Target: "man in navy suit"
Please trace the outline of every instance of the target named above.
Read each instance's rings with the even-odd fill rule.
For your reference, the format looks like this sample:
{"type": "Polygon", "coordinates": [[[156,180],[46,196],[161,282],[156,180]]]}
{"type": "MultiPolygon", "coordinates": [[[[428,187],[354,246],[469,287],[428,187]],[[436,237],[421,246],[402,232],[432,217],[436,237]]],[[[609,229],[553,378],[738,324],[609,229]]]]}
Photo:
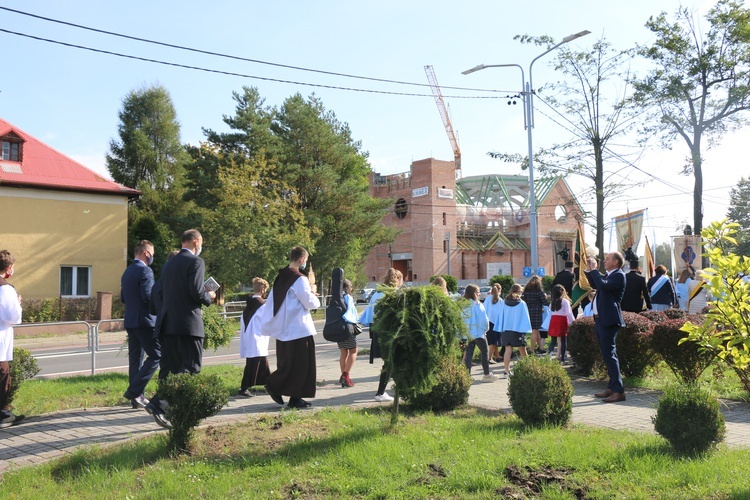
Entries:
{"type": "Polygon", "coordinates": [[[606,390],[594,395],[600,398],[606,403],[614,403],[626,400],[616,349],[616,339],[619,327],[625,326],[620,305],[625,291],[626,277],[622,269],[624,258],[619,252],[612,252],[605,257],[604,266],[607,273],[604,277],[599,273],[597,259],[589,258],[587,263],[588,269],[585,273],[596,293],[592,307],[595,320],[595,330],[601,353],[607,368],[610,381],[606,390]]]}
{"type": "MultiPolygon", "coordinates": [[[[158,328],[162,341],[165,360],[164,366],[171,373],[200,373],[202,365],[204,332],[201,305],[210,305],[215,296],[215,292],[206,290],[204,284],[205,263],[199,256],[202,250],[203,242],[201,234],[195,228],[184,232],[181,239],[182,247],[179,252],[165,263],[161,272],[161,287],[156,302],[161,304],[158,328]]],[[[160,426],[170,428],[170,423],[163,417],[167,407],[167,402],[154,396],[146,408],[160,426]]]]}
{"type": "Polygon", "coordinates": [[[161,357],[161,348],[158,340],[154,338],[155,317],[149,312],[149,303],[154,283],[154,274],[149,266],[153,263],[154,253],[154,245],[145,239],[136,244],[134,251],[135,258],[132,264],[126,269],[121,278],[121,300],[125,306],[124,325],[128,335],[129,361],[129,385],[123,396],[131,401],[133,408],[145,408],[149,401],[143,396],[143,391],[159,365],[161,357]],[[145,352],[146,359],[142,360],[145,352]]]}

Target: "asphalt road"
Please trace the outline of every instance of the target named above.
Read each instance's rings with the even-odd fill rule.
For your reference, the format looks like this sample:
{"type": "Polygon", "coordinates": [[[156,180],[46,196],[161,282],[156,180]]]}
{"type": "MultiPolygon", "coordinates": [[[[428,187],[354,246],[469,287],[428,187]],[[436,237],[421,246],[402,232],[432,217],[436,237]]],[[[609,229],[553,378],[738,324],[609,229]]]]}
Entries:
{"type": "MultiPolygon", "coordinates": [[[[92,374],[92,354],[87,348],[85,343],[73,342],[67,345],[44,348],[27,348],[37,360],[38,366],[42,369],[37,376],[43,378],[76,375],[92,374]]],[[[93,361],[96,373],[109,372],[128,372],[128,351],[122,339],[116,343],[100,344],[99,349],[95,354],[93,361]]],[[[235,364],[244,366],[245,360],[239,357],[239,338],[235,338],[228,347],[221,348],[215,351],[210,350],[204,351],[203,365],[220,364],[235,364]]],[[[323,322],[315,322],[318,333],[315,337],[317,357],[320,363],[338,362],[339,352],[335,343],[327,342],[321,335],[323,322]]],[[[273,368],[276,364],[273,338],[269,346],[269,362],[273,368]]]]}

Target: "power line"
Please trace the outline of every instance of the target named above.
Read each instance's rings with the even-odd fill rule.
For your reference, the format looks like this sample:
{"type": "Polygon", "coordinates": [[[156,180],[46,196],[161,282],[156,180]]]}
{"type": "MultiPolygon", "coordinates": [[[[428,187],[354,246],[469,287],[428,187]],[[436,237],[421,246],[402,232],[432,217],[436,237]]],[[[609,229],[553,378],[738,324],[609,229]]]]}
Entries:
{"type": "MultiPolygon", "coordinates": [[[[250,75],[183,64],[164,61],[99,49],[45,38],[0,28],[1,32],[73,48],[124,58],[193,70],[259,80],[321,88],[378,94],[417,97],[428,97],[433,98],[433,94],[424,94],[408,93],[354,88],[294,81],[250,75]]],[[[504,96],[445,96],[456,99],[500,99],[505,98],[504,96]]]]}
{"type": "MultiPolygon", "coordinates": [[[[419,83],[355,75],[344,73],[321,70],[265,61],[211,51],[164,42],[134,36],[91,27],[47,17],[1,6],[0,10],[2,10],[50,22],[112,36],[175,49],[236,60],[295,70],[349,78],[411,86],[430,87],[429,83],[419,83]]],[[[441,86],[442,89],[458,90],[475,92],[506,93],[513,92],[491,89],[441,86]]]]}

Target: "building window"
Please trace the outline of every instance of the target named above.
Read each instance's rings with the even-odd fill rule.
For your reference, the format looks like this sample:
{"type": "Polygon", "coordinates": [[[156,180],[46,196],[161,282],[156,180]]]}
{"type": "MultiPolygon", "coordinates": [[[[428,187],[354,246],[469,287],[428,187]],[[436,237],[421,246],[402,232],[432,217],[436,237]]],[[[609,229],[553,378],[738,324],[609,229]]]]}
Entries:
{"type": "Polygon", "coordinates": [[[445,212],[442,213],[443,224],[444,226],[447,225],[447,213],[445,212]]]}
{"type": "Polygon", "coordinates": [[[2,141],[2,160],[20,162],[21,160],[21,144],[17,142],[2,141]]]}
{"type": "Polygon", "coordinates": [[[395,214],[397,218],[401,219],[405,218],[408,212],[408,205],[405,199],[399,198],[396,203],[394,208],[395,214]]]}
{"type": "Polygon", "coordinates": [[[87,266],[62,266],[60,273],[60,295],[64,297],[90,297],[90,288],[91,268],[87,266]]]}

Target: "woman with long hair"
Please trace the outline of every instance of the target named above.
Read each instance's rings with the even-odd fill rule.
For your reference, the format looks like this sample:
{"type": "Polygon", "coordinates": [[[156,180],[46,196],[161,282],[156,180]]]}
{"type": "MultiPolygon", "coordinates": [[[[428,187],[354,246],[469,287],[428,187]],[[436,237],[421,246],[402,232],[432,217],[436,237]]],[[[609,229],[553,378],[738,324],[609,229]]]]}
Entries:
{"type": "Polygon", "coordinates": [[[541,337],[539,330],[543,320],[543,307],[548,304],[547,296],[542,288],[541,278],[535,275],[529,281],[523,289],[522,299],[527,305],[532,327],[530,346],[530,352],[538,354],[546,354],[544,347],[544,341],[541,337]]]}
{"type": "MultiPolygon", "coordinates": [[[[357,337],[352,335],[347,339],[337,343],[340,353],[340,360],[341,376],[338,382],[344,387],[353,387],[354,383],[350,377],[351,371],[356,360],[358,350],[357,337]]],[[[350,280],[344,278],[343,283],[344,303],[347,308],[343,318],[346,323],[357,323],[358,319],[355,301],[352,295],[353,286],[350,280]]]]}

